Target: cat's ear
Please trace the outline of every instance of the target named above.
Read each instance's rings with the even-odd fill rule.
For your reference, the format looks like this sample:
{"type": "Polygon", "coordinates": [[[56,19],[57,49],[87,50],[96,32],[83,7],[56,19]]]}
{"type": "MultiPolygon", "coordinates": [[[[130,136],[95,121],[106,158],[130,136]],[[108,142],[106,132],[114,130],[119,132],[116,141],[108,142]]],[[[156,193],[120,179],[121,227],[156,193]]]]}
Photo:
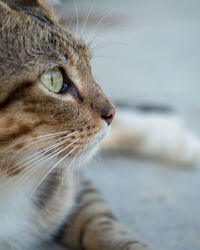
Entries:
{"type": "Polygon", "coordinates": [[[0,0],[0,4],[1,2],[5,4],[12,9],[14,8],[12,7],[39,7],[45,9],[47,11],[48,7],[50,10],[54,10],[54,7],[56,7],[60,5],[60,0],[0,0]]]}
{"type": "Polygon", "coordinates": [[[39,6],[39,2],[41,1],[38,0],[2,0],[3,2],[9,6],[26,6],[37,7],[39,6]]]}
{"type": "Polygon", "coordinates": [[[0,1],[0,18],[4,19],[3,18],[3,16],[11,12],[11,10],[9,6],[4,3],[5,2],[0,1]]]}
{"type": "Polygon", "coordinates": [[[13,7],[19,7],[26,6],[39,7],[40,5],[39,0],[0,0],[0,19],[3,20],[4,18],[4,16],[8,15],[12,15],[13,13],[12,11],[13,7]]]}

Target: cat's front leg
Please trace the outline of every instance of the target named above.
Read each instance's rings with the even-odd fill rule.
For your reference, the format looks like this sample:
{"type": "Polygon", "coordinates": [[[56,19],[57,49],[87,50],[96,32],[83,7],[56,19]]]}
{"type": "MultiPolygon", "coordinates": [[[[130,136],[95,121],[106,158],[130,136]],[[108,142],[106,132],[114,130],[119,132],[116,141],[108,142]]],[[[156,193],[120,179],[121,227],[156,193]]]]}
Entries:
{"type": "Polygon", "coordinates": [[[94,187],[88,182],[84,182],[81,191],[77,197],[78,207],[76,211],[72,216],[70,221],[66,227],[65,225],[60,232],[58,239],[63,243],[71,247],[76,249],[87,250],[149,250],[150,248],[144,244],[138,241],[128,234],[123,231],[120,226],[117,222],[115,218],[109,210],[94,187]]]}

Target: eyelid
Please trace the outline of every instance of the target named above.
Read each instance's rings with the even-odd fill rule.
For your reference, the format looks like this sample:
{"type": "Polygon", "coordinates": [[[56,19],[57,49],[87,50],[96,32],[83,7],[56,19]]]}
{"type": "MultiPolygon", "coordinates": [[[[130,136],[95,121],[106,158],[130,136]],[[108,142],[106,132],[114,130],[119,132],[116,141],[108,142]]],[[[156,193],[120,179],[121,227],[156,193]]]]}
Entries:
{"type": "Polygon", "coordinates": [[[68,75],[65,70],[65,68],[64,70],[61,66],[59,69],[61,72],[62,73],[64,82],[70,86],[74,86],[74,83],[73,82],[68,75]]]}
{"type": "Polygon", "coordinates": [[[77,87],[70,78],[66,72],[63,68],[60,68],[61,72],[63,75],[64,84],[67,84],[68,88],[67,86],[66,92],[68,92],[68,91],[74,96],[81,102],[83,102],[83,99],[80,94],[77,87]]]}

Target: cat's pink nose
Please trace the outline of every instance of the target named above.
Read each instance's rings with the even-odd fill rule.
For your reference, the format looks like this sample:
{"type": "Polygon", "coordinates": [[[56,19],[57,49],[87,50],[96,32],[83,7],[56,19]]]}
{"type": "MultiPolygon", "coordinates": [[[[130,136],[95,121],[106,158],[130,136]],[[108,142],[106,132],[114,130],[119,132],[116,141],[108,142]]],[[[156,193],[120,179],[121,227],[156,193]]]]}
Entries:
{"type": "Polygon", "coordinates": [[[102,118],[106,121],[109,126],[113,120],[116,113],[116,109],[114,108],[113,108],[109,109],[109,111],[107,113],[107,114],[102,115],[102,118]]]}

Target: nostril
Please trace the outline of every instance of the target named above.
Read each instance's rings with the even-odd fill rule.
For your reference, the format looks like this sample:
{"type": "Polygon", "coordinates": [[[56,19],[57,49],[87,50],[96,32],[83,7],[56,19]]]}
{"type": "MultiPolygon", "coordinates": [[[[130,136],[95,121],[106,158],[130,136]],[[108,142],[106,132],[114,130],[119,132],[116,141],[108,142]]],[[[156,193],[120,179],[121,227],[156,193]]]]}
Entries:
{"type": "Polygon", "coordinates": [[[115,108],[111,108],[106,115],[102,115],[101,117],[109,124],[107,125],[110,125],[114,118],[116,112],[115,108]]]}

